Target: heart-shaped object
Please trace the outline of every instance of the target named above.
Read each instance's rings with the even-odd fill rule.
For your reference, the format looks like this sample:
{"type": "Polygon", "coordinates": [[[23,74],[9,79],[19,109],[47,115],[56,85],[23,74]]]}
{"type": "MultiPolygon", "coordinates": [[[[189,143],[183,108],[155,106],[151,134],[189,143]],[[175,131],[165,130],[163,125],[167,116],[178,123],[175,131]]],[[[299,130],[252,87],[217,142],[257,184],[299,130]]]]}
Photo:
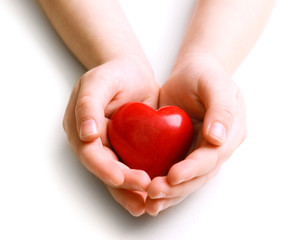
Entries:
{"type": "Polygon", "coordinates": [[[151,178],[158,176],[162,176],[166,174],[172,165],[181,160],[183,160],[189,149],[193,139],[193,125],[189,116],[181,109],[175,106],[167,106],[156,110],[140,102],[131,102],[121,106],[113,115],[108,124],[108,135],[111,145],[121,160],[129,167],[133,169],[138,169],[146,171],[151,178]]]}

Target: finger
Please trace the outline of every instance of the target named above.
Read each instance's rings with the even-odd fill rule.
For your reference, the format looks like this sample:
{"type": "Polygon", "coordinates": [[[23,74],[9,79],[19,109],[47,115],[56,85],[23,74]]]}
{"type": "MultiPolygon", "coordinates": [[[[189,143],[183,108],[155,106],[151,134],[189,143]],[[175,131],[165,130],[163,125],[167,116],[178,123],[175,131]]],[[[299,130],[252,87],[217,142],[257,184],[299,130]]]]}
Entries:
{"type": "Polygon", "coordinates": [[[107,186],[108,189],[114,199],[128,211],[130,212],[130,214],[136,217],[143,215],[145,212],[145,204],[146,194],[142,193],[135,192],[124,189],[112,188],[114,187],[107,186]]]}
{"type": "Polygon", "coordinates": [[[148,175],[145,171],[131,169],[127,167],[128,168],[123,169],[124,177],[124,183],[119,187],[129,190],[142,191],[146,191],[151,181],[150,177],[148,175]]]}
{"type": "Polygon", "coordinates": [[[77,147],[77,154],[84,166],[91,172],[108,185],[115,186],[120,186],[124,183],[125,177],[122,169],[121,164],[118,160],[114,152],[113,152],[108,148],[103,146],[101,142],[100,137],[94,141],[90,143],[80,143],[77,147]]]}
{"type": "Polygon", "coordinates": [[[70,97],[69,101],[67,105],[63,119],[63,127],[65,132],[66,132],[68,140],[72,148],[76,151],[76,147],[80,141],[76,133],[75,116],[75,105],[79,90],[79,84],[76,84],[74,87],[70,97]]]}
{"type": "Polygon", "coordinates": [[[225,142],[232,127],[235,115],[236,107],[236,101],[237,87],[228,77],[223,75],[220,75],[208,81],[209,80],[200,80],[199,88],[200,98],[206,109],[206,112],[204,120],[203,130],[204,138],[210,143],[216,145],[221,145],[225,142]]]}
{"type": "Polygon", "coordinates": [[[220,169],[220,165],[208,173],[207,175],[196,178],[188,182],[186,182],[176,186],[172,186],[167,183],[167,181],[163,181],[163,179],[159,179],[157,182],[153,182],[151,186],[149,187],[148,192],[148,197],[146,201],[146,212],[153,216],[157,216],[159,212],[160,212],[170,207],[180,203],[182,201],[188,196],[195,191],[204,185],[218,173],[220,169]],[[164,196],[163,198],[159,197],[153,197],[154,193],[152,191],[156,184],[157,184],[156,188],[163,192],[164,196]]]}
{"type": "Polygon", "coordinates": [[[80,160],[87,168],[99,178],[108,185],[114,186],[122,188],[129,190],[146,191],[147,188],[151,180],[147,173],[143,171],[131,169],[122,163],[118,161],[116,155],[109,148],[102,146],[101,140],[97,138],[94,142],[82,144],[79,151],[80,160]]]}
{"type": "Polygon", "coordinates": [[[104,121],[104,110],[107,105],[112,99],[116,93],[116,79],[110,79],[110,74],[108,75],[107,71],[103,65],[91,70],[81,77],[80,82],[80,86],[78,96],[76,102],[75,108],[76,124],[78,134],[81,140],[85,142],[89,142],[101,136],[102,130],[106,128],[106,121],[104,121]]]}
{"type": "Polygon", "coordinates": [[[176,185],[188,181],[192,179],[206,174],[214,168],[217,164],[219,160],[219,152],[217,147],[208,144],[203,141],[202,145],[191,153],[186,159],[172,166],[167,175],[168,181],[171,185],[176,185]]]}
{"type": "Polygon", "coordinates": [[[205,175],[191,179],[191,180],[174,186],[169,184],[166,178],[162,178],[158,179],[157,180],[152,182],[148,188],[148,197],[152,199],[172,198],[185,197],[189,195],[204,185],[211,179],[219,172],[221,166],[219,165],[213,169],[205,175]]]}
{"type": "Polygon", "coordinates": [[[146,212],[150,215],[155,217],[156,216],[162,211],[168,208],[176,205],[183,201],[186,198],[184,197],[176,197],[178,198],[162,199],[153,199],[147,198],[145,206],[146,212]]]}
{"type": "Polygon", "coordinates": [[[179,184],[174,186],[169,184],[166,178],[162,178],[155,180],[155,178],[148,188],[148,197],[152,199],[170,198],[183,197],[188,195],[195,191],[202,186],[207,182],[210,175],[205,175],[203,176],[194,178],[189,181],[179,184]]]}
{"type": "Polygon", "coordinates": [[[90,143],[85,143],[80,140],[77,133],[75,115],[75,107],[80,86],[77,83],[73,90],[68,104],[65,113],[63,121],[63,126],[65,130],[70,144],[76,153],[78,157],[87,169],[107,184],[109,185],[116,186],[122,185],[124,181],[124,174],[121,165],[116,156],[109,148],[103,146],[100,138],[90,143]]]}

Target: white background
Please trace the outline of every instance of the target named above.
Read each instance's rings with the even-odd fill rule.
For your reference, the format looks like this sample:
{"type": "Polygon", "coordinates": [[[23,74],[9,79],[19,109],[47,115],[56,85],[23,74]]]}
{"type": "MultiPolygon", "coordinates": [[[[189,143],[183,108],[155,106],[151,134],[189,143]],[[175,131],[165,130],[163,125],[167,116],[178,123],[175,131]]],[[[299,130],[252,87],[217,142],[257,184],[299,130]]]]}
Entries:
{"type": "MultiPolygon", "coordinates": [[[[249,131],[248,138],[225,165],[218,176],[179,205],[168,210],[155,218],[144,216],[140,218],[131,217],[111,198],[103,184],[82,166],[68,146],[61,124],[63,114],[73,85],[84,72],[83,68],[69,52],[51,27],[35,1],[21,0],[0,0],[0,209],[0,239],[141,239],[151,240],[164,239],[307,239],[307,125],[307,69],[307,8],[304,0],[279,0],[264,33],[248,57],[233,77],[244,92],[246,100],[249,131]]],[[[153,66],[160,84],[166,80],[181,42],[194,2],[190,0],[159,0],[155,1],[121,0],[122,5],[153,66]]]]}

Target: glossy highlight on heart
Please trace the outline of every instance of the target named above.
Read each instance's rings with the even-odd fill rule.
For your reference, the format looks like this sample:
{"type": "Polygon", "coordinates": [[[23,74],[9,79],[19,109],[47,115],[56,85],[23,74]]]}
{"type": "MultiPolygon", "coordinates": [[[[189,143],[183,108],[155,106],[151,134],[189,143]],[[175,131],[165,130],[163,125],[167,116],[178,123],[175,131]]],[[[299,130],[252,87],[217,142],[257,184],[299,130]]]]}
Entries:
{"type": "Polygon", "coordinates": [[[108,137],[112,147],[122,161],[129,167],[133,169],[138,169],[146,171],[151,178],[158,176],[162,176],[166,174],[172,165],[181,160],[183,160],[188,151],[193,140],[193,125],[189,116],[181,109],[175,106],[166,106],[156,110],[140,102],[131,102],[123,105],[114,113],[108,124],[108,137]]]}

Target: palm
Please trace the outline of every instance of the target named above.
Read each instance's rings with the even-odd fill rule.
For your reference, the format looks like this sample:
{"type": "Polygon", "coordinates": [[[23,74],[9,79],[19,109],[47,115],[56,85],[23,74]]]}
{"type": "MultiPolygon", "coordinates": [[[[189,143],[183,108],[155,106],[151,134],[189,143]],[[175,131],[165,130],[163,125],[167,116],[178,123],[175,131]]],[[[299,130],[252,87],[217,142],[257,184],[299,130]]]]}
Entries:
{"type": "MultiPolygon", "coordinates": [[[[172,166],[167,176],[154,179],[148,189],[148,198],[146,204],[146,209],[149,214],[154,214],[168,207],[179,203],[190,194],[195,191],[217,174],[223,162],[228,159],[245,138],[246,130],[245,110],[243,98],[240,92],[236,86],[229,78],[221,79],[219,81],[211,81],[210,75],[194,72],[189,69],[175,73],[163,86],[160,91],[159,106],[171,105],[175,105],[185,110],[192,120],[194,125],[194,140],[189,153],[185,159],[172,166]],[[206,132],[208,121],[208,115],[212,117],[212,112],[220,107],[224,103],[228,104],[228,100],[232,104],[230,113],[233,114],[233,122],[229,131],[227,140],[221,145],[215,145],[206,138],[206,132]],[[213,99],[217,105],[210,106],[213,99]],[[193,83],[193,79],[203,82],[193,83]],[[162,193],[163,198],[159,197],[159,193],[162,193]],[[222,96],[220,99],[216,96],[222,96]]],[[[214,113],[220,113],[224,116],[222,111],[217,111],[214,113]]],[[[216,115],[216,117],[221,117],[221,115],[216,115]]]]}
{"type": "Polygon", "coordinates": [[[132,60],[123,58],[108,62],[91,70],[82,76],[76,85],[72,93],[64,118],[64,127],[71,145],[84,165],[99,178],[108,185],[108,188],[115,199],[117,201],[133,214],[138,215],[144,213],[144,199],[142,195],[135,192],[134,191],[146,188],[150,181],[149,177],[145,172],[131,169],[119,162],[109,143],[107,135],[107,124],[114,111],[123,104],[130,101],[138,101],[143,102],[155,108],[157,107],[159,89],[150,73],[146,71],[132,60]],[[97,136],[91,136],[84,141],[79,140],[79,131],[82,120],[86,120],[89,116],[94,119],[98,127],[97,136]]]}

